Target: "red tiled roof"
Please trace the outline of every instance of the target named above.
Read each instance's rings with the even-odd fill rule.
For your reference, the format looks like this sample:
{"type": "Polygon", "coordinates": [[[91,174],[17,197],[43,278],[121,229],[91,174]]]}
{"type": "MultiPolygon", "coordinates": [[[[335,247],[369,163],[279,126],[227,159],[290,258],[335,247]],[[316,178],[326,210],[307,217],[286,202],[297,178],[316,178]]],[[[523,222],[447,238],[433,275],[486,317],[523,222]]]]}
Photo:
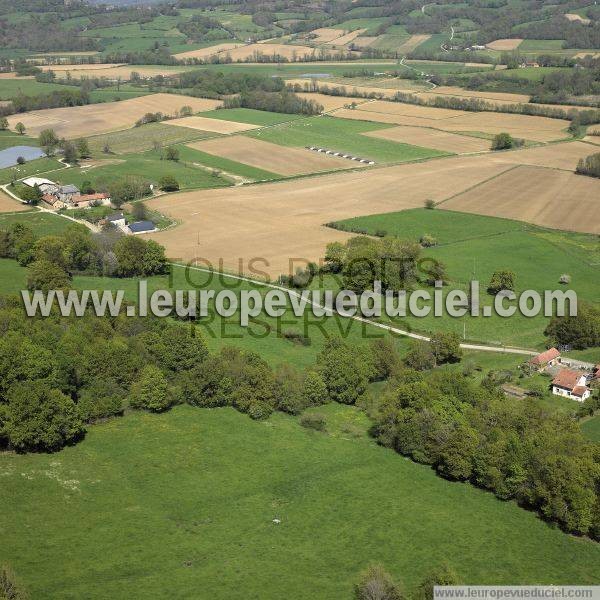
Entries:
{"type": "Polygon", "coordinates": [[[87,194],[83,195],[83,194],[79,196],[78,201],[90,201],[108,199],[109,195],[105,193],[96,193],[92,194],[87,194]]]}
{"type": "Polygon", "coordinates": [[[555,348],[552,348],[532,358],[529,362],[532,364],[536,364],[540,365],[549,363],[550,361],[554,360],[560,356],[560,352],[555,348]]]}
{"type": "Polygon", "coordinates": [[[575,395],[579,397],[583,397],[584,393],[589,389],[585,386],[576,386],[572,391],[573,395],[575,395]]]}
{"type": "Polygon", "coordinates": [[[553,381],[553,385],[564,388],[572,390],[577,386],[578,382],[582,375],[582,373],[568,369],[562,369],[556,376],[553,381]]]}
{"type": "Polygon", "coordinates": [[[46,202],[50,204],[54,204],[57,200],[57,198],[51,194],[43,194],[42,199],[46,202]]]}

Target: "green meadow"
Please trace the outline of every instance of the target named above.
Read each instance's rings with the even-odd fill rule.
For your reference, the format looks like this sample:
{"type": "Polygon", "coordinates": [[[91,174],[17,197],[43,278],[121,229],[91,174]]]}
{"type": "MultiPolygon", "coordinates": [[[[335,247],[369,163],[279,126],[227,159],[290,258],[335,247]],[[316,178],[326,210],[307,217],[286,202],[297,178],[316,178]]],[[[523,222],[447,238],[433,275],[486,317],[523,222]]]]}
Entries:
{"type": "Polygon", "coordinates": [[[429,158],[448,154],[439,151],[360,135],[366,132],[389,128],[391,125],[345,119],[326,116],[319,116],[274,126],[267,129],[246,132],[245,135],[281,145],[294,147],[319,146],[332,150],[352,154],[379,162],[401,162],[429,158]]]}
{"type": "Polygon", "coordinates": [[[359,409],[329,404],[317,410],[326,417],[327,433],[303,429],[295,418],[276,413],[265,422],[256,422],[230,408],[208,410],[182,406],[160,415],[138,412],[91,427],[84,441],[57,454],[2,455],[0,498],[1,562],[10,564],[34,598],[47,597],[58,599],[123,597],[184,598],[194,589],[205,599],[291,598],[302,600],[350,598],[358,573],[373,561],[379,562],[411,592],[432,568],[446,561],[462,581],[483,584],[595,584],[600,563],[600,544],[571,537],[541,521],[536,515],[470,486],[441,479],[428,467],[414,463],[376,445],[365,433],[369,423],[359,409]]]}
{"type": "MultiPolygon", "coordinates": [[[[416,242],[424,235],[434,236],[439,245],[422,250],[424,257],[438,260],[446,266],[448,281],[444,294],[450,289],[467,289],[469,280],[478,280],[482,288],[481,306],[492,304],[492,298],[485,290],[495,270],[509,269],[516,274],[516,292],[532,289],[540,292],[562,288],[558,280],[564,273],[571,276],[570,288],[576,291],[580,300],[597,303],[600,296],[600,247],[595,236],[547,230],[519,222],[440,210],[415,209],[396,213],[369,216],[342,221],[341,225],[361,232],[380,235],[384,233],[416,242]]],[[[471,341],[535,348],[543,348],[546,341],[543,332],[549,319],[542,315],[532,318],[516,315],[509,319],[494,316],[487,318],[466,316],[462,318],[436,317],[430,315],[424,318],[408,317],[399,323],[406,328],[427,333],[443,330],[453,331],[471,341]]]]}

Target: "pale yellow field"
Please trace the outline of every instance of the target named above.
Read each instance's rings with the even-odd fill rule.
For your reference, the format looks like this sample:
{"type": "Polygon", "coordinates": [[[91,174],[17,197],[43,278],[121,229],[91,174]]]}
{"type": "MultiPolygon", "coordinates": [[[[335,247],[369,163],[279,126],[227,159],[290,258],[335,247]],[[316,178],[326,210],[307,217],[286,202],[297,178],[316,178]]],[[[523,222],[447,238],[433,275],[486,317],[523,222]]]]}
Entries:
{"type": "Polygon", "coordinates": [[[579,21],[584,24],[588,25],[591,22],[590,19],[579,16],[581,15],[570,13],[568,13],[564,15],[569,21],[579,21]]]}
{"type": "Polygon", "coordinates": [[[486,112],[472,113],[443,121],[438,127],[448,131],[463,131],[482,132],[495,135],[503,132],[510,133],[513,137],[542,142],[549,142],[567,137],[566,130],[569,122],[563,120],[550,118],[515,114],[486,112]]]}
{"type": "Polygon", "coordinates": [[[181,60],[197,58],[198,59],[204,59],[218,54],[227,52],[244,45],[240,43],[222,43],[224,44],[219,44],[205,48],[183,52],[174,55],[175,59],[181,60]]]}
{"type": "Polygon", "coordinates": [[[512,39],[499,39],[492,42],[486,44],[486,47],[493,50],[502,51],[509,51],[517,49],[520,44],[522,43],[523,39],[517,38],[512,39]]]}
{"type": "Polygon", "coordinates": [[[392,128],[369,132],[363,134],[368,136],[403,143],[459,154],[487,151],[491,148],[488,140],[456,134],[429,128],[424,128],[405,126],[401,126],[392,128]]]}
{"type": "Polygon", "coordinates": [[[118,79],[119,77],[124,81],[129,80],[134,72],[138,73],[142,77],[154,77],[158,75],[174,75],[190,69],[190,67],[154,66],[118,65],[113,65],[107,64],[105,65],[52,65],[40,67],[45,70],[56,72],[58,77],[65,77],[68,71],[72,78],[83,78],[81,77],[95,78],[104,77],[108,79],[118,79]]]}
{"type": "Polygon", "coordinates": [[[538,225],[552,228],[598,234],[600,233],[600,180],[567,172],[538,167],[521,166],[499,176],[442,204],[443,209],[460,211],[513,219],[529,222],[538,225]]]}
{"type": "MultiPolygon", "coordinates": [[[[303,78],[305,79],[289,79],[285,82],[290,85],[299,85],[311,90],[327,88],[345,88],[347,94],[351,94],[355,90],[364,94],[369,94],[371,93],[380,94],[384,97],[393,97],[399,91],[413,92],[413,89],[395,89],[379,87],[365,86],[340,83],[339,81],[334,81],[311,79],[303,78]]],[[[364,99],[341,96],[341,98],[346,98],[344,104],[349,104],[352,102],[360,102],[364,99]]]]}
{"type": "Polygon", "coordinates": [[[224,134],[230,134],[253,129],[258,128],[258,125],[229,121],[198,116],[179,118],[163,122],[167,125],[170,125],[224,134]]]}
{"type": "Polygon", "coordinates": [[[580,158],[584,158],[597,151],[595,148],[589,144],[577,141],[560,143],[502,153],[506,160],[526,165],[540,166],[574,171],[580,158]]]}
{"type": "Polygon", "coordinates": [[[99,134],[129,128],[133,126],[135,122],[149,112],[161,112],[168,115],[173,115],[184,106],[190,106],[194,112],[198,112],[212,110],[221,105],[219,101],[172,94],[155,94],[116,102],[104,103],[81,106],[41,110],[12,116],[8,118],[10,128],[14,129],[15,124],[20,121],[25,125],[27,133],[31,135],[37,135],[44,129],[53,128],[59,137],[74,138],[99,134]]]}
{"type": "Polygon", "coordinates": [[[278,55],[282,56],[290,60],[300,60],[307,56],[312,56],[316,50],[306,46],[296,45],[274,44],[251,44],[236,48],[228,52],[233,61],[245,61],[263,55],[269,56],[278,55]]]}
{"type": "Polygon", "coordinates": [[[428,35],[416,34],[418,35],[413,35],[403,44],[398,48],[398,52],[409,53],[422,43],[429,39],[432,36],[428,35]]]}
{"type": "Polygon", "coordinates": [[[439,86],[430,92],[424,93],[420,93],[419,96],[428,97],[434,97],[438,95],[447,96],[465,97],[470,98],[476,98],[488,101],[498,101],[501,103],[528,103],[530,99],[530,95],[496,92],[487,92],[473,91],[451,86],[439,86]]]}
{"type": "MultiPolygon", "coordinates": [[[[289,257],[317,260],[322,257],[326,246],[331,241],[348,239],[349,235],[323,227],[326,222],[368,214],[383,213],[421,206],[429,198],[439,201],[454,195],[507,170],[511,166],[491,160],[487,156],[461,157],[347,173],[332,174],[295,181],[224,189],[188,192],[148,201],[150,207],[173,217],[182,224],[177,227],[149,236],[165,246],[169,256],[186,259],[205,258],[217,266],[221,259],[224,269],[237,270],[239,258],[246,264],[254,257],[262,257],[268,262],[256,265],[273,277],[290,270],[289,257]]],[[[291,267],[294,273],[295,267],[304,264],[296,263],[291,267]]]]}
{"type": "Polygon", "coordinates": [[[359,29],[354,31],[353,31],[339,37],[331,41],[328,45],[341,46],[349,44],[367,30],[363,29],[359,29]]]}
{"type": "Polygon", "coordinates": [[[10,73],[0,73],[0,79],[12,79],[25,80],[34,79],[34,77],[32,76],[27,76],[23,77],[17,76],[17,74],[13,72],[8,72],[10,73]]]}
{"type": "Polygon", "coordinates": [[[340,29],[328,28],[320,28],[314,30],[310,33],[315,35],[316,37],[310,39],[311,42],[318,44],[328,43],[344,35],[344,31],[340,29]]]}
{"type": "Polygon", "coordinates": [[[0,192],[0,213],[19,212],[32,209],[31,207],[18,201],[1,191],[0,192]]]}
{"type": "Polygon", "coordinates": [[[451,119],[470,114],[465,111],[435,108],[431,107],[396,102],[376,101],[372,101],[358,107],[357,110],[363,112],[424,118],[434,120],[451,119]]]}
{"type": "Polygon", "coordinates": [[[243,136],[231,136],[233,137],[211,139],[192,143],[189,147],[239,162],[282,175],[297,175],[342,169],[349,169],[364,166],[356,162],[304,149],[285,147],[265,141],[243,136]]]}

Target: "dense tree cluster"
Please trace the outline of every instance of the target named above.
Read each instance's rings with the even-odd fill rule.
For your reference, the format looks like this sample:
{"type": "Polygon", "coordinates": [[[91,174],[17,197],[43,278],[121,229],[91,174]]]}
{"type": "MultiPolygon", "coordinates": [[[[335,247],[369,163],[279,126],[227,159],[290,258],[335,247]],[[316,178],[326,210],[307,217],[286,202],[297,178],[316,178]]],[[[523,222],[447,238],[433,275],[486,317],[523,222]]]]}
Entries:
{"type": "Polygon", "coordinates": [[[89,104],[91,100],[88,92],[84,90],[56,90],[46,94],[33,96],[29,96],[22,94],[14,98],[7,104],[0,106],[0,115],[5,116],[18,113],[49,108],[53,108],[79,106],[89,104]]]}
{"type": "Polygon", "coordinates": [[[576,316],[553,317],[545,330],[545,334],[550,338],[550,342],[554,345],[569,345],[576,349],[583,349],[591,347],[600,347],[600,310],[593,306],[583,302],[579,302],[576,316]]]}
{"type": "Polygon", "coordinates": [[[112,226],[108,225],[102,233],[92,234],[87,229],[75,225],[68,227],[62,235],[49,235],[37,238],[27,226],[18,223],[6,230],[0,230],[0,257],[16,259],[20,265],[28,267],[28,288],[47,291],[51,289],[64,289],[68,287],[73,274],[99,275],[121,277],[140,275],[144,276],[165,273],[168,268],[163,247],[151,240],[146,241],[136,236],[125,236],[112,226]]]}
{"type": "Polygon", "coordinates": [[[182,89],[191,90],[192,95],[210,98],[219,98],[223,96],[255,91],[278,92],[284,89],[285,83],[281,78],[243,73],[225,73],[203,69],[181,73],[166,82],[169,86],[182,89]]]}
{"type": "Polygon", "coordinates": [[[194,15],[189,21],[181,21],[177,26],[178,30],[189,38],[197,42],[212,41],[235,38],[235,34],[218,20],[202,15],[194,15]]]}
{"type": "Polygon", "coordinates": [[[600,175],[600,153],[596,153],[584,158],[580,159],[577,166],[576,172],[580,174],[598,178],[600,175]]]}
{"type": "Polygon", "coordinates": [[[479,384],[461,374],[442,370],[426,373],[408,369],[399,373],[389,384],[376,411],[374,433],[379,442],[416,461],[430,465],[445,478],[469,482],[493,492],[502,499],[514,499],[522,505],[538,510],[546,519],[556,522],[567,531],[590,535],[600,540],[600,452],[598,447],[584,438],[577,424],[567,417],[543,409],[533,400],[517,400],[508,398],[490,382],[479,384]]]}
{"type": "Polygon", "coordinates": [[[277,92],[252,91],[242,93],[238,96],[224,99],[224,108],[237,108],[241,107],[254,109],[258,110],[291,114],[314,115],[320,114],[323,110],[323,106],[314,101],[303,98],[288,90],[277,92]]]}

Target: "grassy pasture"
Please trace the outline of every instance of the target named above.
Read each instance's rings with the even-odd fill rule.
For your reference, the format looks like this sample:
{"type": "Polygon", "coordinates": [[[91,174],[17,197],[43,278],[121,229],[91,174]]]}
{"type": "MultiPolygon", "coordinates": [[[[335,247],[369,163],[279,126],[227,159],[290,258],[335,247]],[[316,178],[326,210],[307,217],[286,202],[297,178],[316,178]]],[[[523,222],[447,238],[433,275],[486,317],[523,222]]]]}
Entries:
{"type": "Polygon", "coordinates": [[[14,179],[21,179],[30,176],[41,174],[58,169],[62,169],[63,165],[53,158],[42,158],[30,161],[29,161],[23,165],[21,165],[0,169],[0,184],[5,184],[9,183],[14,179]]]}
{"type": "Polygon", "coordinates": [[[562,51],[563,47],[562,45],[564,40],[541,40],[525,39],[519,46],[519,51],[525,53],[531,52],[532,53],[539,53],[557,51],[562,51]]]}
{"type": "MultiPolygon", "coordinates": [[[[21,223],[28,226],[37,236],[61,234],[67,227],[84,227],[59,216],[49,213],[44,213],[37,210],[33,211],[16,214],[0,214],[0,229],[5,229],[17,223],[21,223]]],[[[25,274],[26,270],[18,265],[15,261],[7,259],[0,259],[0,287],[4,293],[14,293],[21,289],[25,280],[25,274]]]]}
{"type": "Polygon", "coordinates": [[[183,127],[174,127],[160,123],[151,123],[142,126],[95,136],[88,139],[92,154],[98,157],[102,154],[104,146],[108,143],[112,152],[122,154],[147,151],[154,147],[154,142],[158,142],[165,146],[215,136],[216,134],[183,127]]]}
{"type": "Polygon", "coordinates": [[[78,91],[80,88],[76,86],[64,85],[53,83],[40,83],[32,79],[0,79],[0,100],[11,100],[19,96],[33,96],[47,94],[56,91],[78,91]]]}
{"type": "Polygon", "coordinates": [[[520,583],[593,584],[600,559],[600,545],[568,536],[542,522],[535,515],[470,486],[446,482],[427,467],[410,462],[373,443],[364,434],[367,424],[363,415],[354,408],[329,405],[319,409],[327,421],[328,433],[304,430],[293,417],[276,414],[266,422],[255,422],[231,409],[204,410],[183,406],[162,415],[135,413],[92,427],[83,442],[53,455],[4,455],[0,464],[2,476],[0,526],[3,532],[0,560],[10,563],[34,597],[70,598],[143,597],[184,597],[192,588],[211,598],[349,598],[358,573],[371,561],[380,562],[411,591],[430,570],[446,560],[464,581],[500,584],[520,583]]]}
{"type": "MultiPolygon", "coordinates": [[[[494,270],[509,269],[516,273],[516,292],[532,289],[539,291],[559,289],[559,277],[565,272],[572,277],[571,288],[577,292],[579,299],[597,303],[600,296],[599,277],[600,251],[596,237],[547,230],[508,220],[468,215],[437,210],[431,211],[422,209],[354,219],[341,222],[371,233],[382,229],[393,235],[415,241],[425,234],[433,235],[441,245],[424,250],[424,256],[438,260],[446,266],[451,288],[466,289],[467,282],[473,279],[480,281],[482,289],[481,306],[492,303],[492,297],[486,294],[485,289],[494,270]]],[[[495,315],[489,318],[466,316],[462,318],[436,317],[432,315],[423,318],[411,317],[402,320],[402,325],[417,331],[433,332],[440,330],[453,331],[474,341],[486,341],[518,346],[542,348],[545,342],[543,334],[548,318],[541,315],[530,319],[518,314],[508,320],[495,315]]],[[[600,351],[591,351],[588,360],[600,361],[600,351]]]]}
{"type": "Polygon", "coordinates": [[[67,169],[55,177],[63,184],[71,183],[79,186],[85,181],[91,181],[94,185],[130,175],[138,175],[156,184],[162,176],[171,175],[176,178],[182,189],[203,189],[221,187],[228,185],[223,179],[213,176],[209,173],[197,167],[192,166],[182,161],[177,162],[166,160],[161,160],[159,152],[150,151],[142,153],[119,155],[123,162],[97,167],[89,170],[78,167],[67,169]]]}
{"type": "Polygon", "coordinates": [[[38,140],[34,138],[30,137],[26,135],[20,135],[12,131],[7,130],[5,131],[0,131],[0,151],[14,146],[38,146],[38,140]]]}
{"type": "Polygon", "coordinates": [[[328,149],[350,153],[379,162],[399,162],[445,155],[442,152],[360,135],[365,132],[386,128],[390,125],[372,123],[364,121],[355,121],[326,116],[320,116],[275,126],[268,129],[245,132],[246,135],[285,146],[302,147],[313,145],[323,146],[328,149]]]}
{"type": "Polygon", "coordinates": [[[582,423],[581,428],[585,435],[590,439],[599,443],[600,443],[600,415],[596,415],[596,416],[582,423]]]}

